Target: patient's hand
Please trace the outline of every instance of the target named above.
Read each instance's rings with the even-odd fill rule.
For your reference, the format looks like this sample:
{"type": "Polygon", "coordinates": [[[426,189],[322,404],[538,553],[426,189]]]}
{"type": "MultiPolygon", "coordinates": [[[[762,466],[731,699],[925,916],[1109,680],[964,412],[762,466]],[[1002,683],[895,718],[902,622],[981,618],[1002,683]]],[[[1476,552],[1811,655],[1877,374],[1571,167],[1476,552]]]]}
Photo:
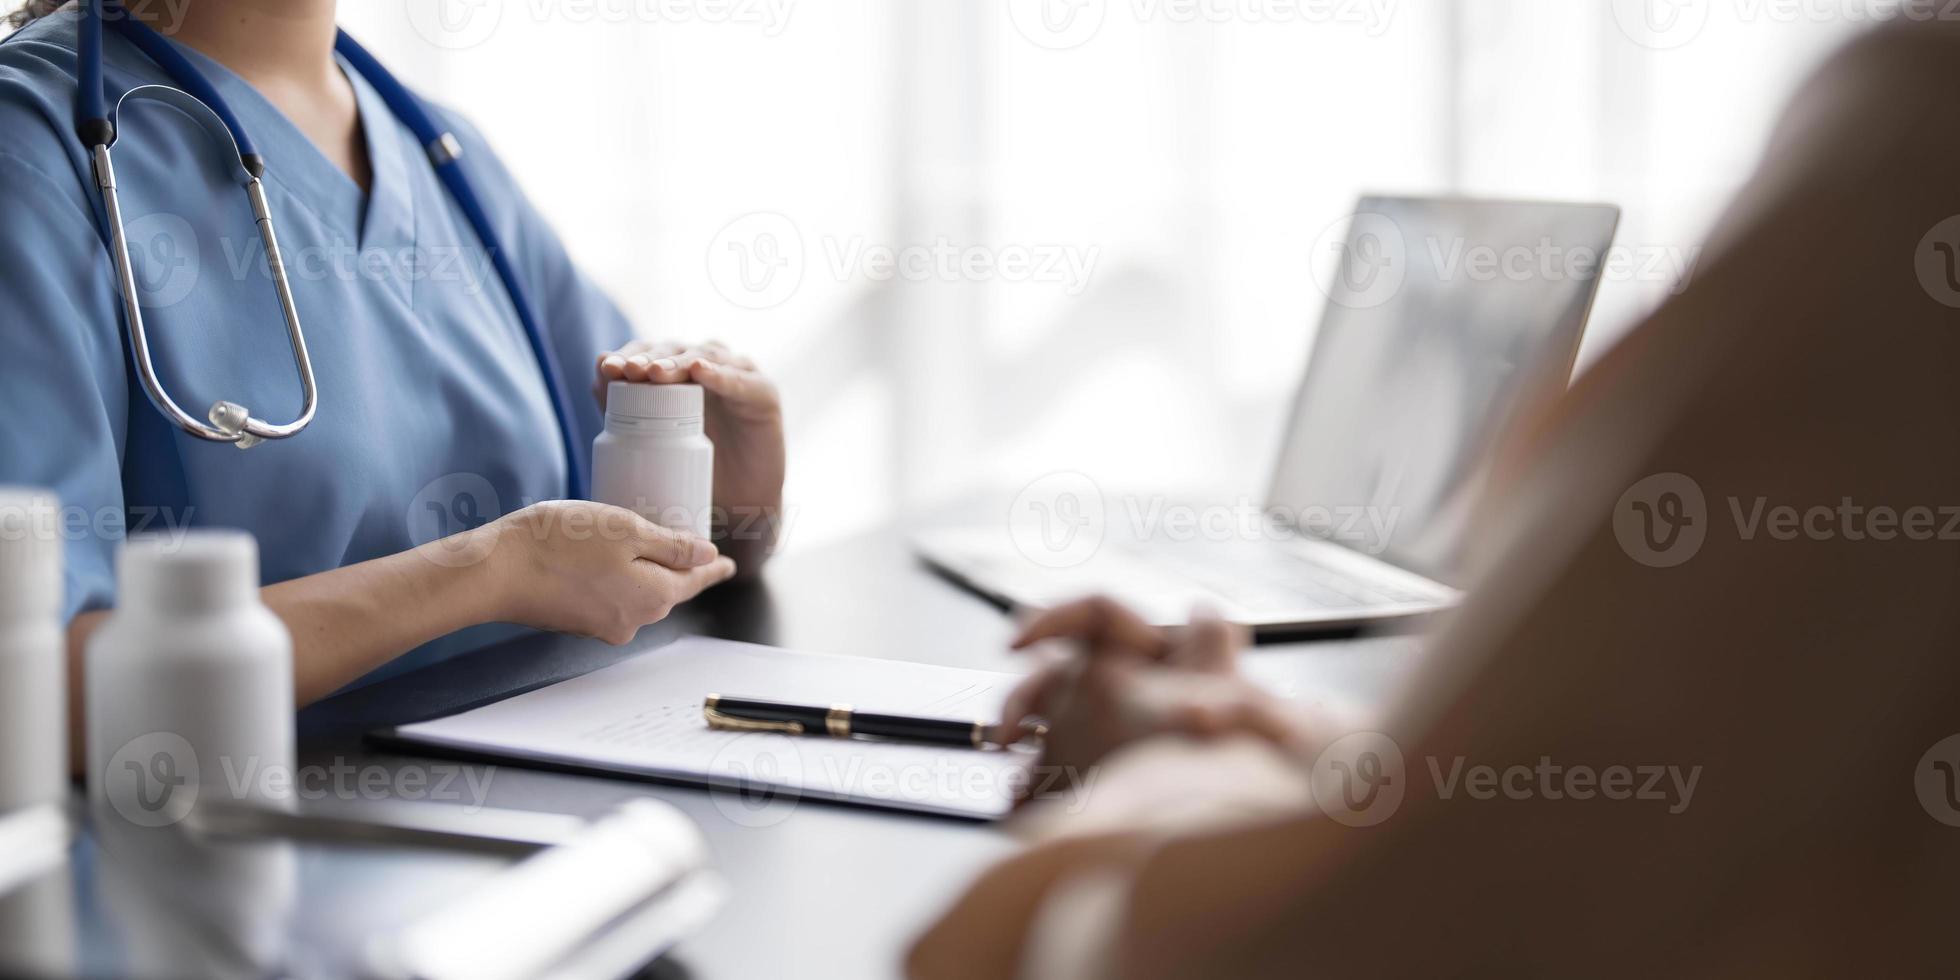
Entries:
{"type": "Polygon", "coordinates": [[[1036,672],[1011,694],[1003,711],[1003,727],[1012,732],[1036,717],[1047,723],[1041,773],[1032,789],[1039,794],[1051,776],[1068,780],[1047,785],[1050,792],[1072,784],[1119,749],[1159,735],[1179,735],[1205,740],[1247,735],[1292,752],[1304,752],[1308,739],[1304,728],[1280,703],[1239,674],[1236,655],[1244,643],[1241,632],[1212,616],[1199,615],[1189,627],[1160,631],[1110,599],[1096,597],[1045,612],[1024,630],[1013,646],[1020,650],[1046,640],[1069,640],[1075,649],[1070,659],[1036,672]]]}

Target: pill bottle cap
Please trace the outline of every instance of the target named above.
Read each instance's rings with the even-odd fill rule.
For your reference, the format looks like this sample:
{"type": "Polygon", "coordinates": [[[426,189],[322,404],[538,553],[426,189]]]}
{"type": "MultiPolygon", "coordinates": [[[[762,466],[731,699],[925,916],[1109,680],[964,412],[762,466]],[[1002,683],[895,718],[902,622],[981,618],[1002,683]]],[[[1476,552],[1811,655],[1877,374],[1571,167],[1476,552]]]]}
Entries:
{"type": "Polygon", "coordinates": [[[615,381],[608,386],[607,413],[637,419],[680,419],[697,418],[702,415],[704,400],[702,388],[696,384],[658,384],[615,381]]]}
{"type": "Polygon", "coordinates": [[[0,616],[10,619],[17,617],[58,617],[61,611],[63,583],[63,542],[59,521],[59,499],[50,491],[25,487],[0,486],[0,616]]]}
{"type": "Polygon", "coordinates": [[[198,529],[179,532],[138,535],[128,539],[122,548],[119,565],[119,604],[126,608],[168,613],[212,612],[255,601],[259,577],[257,541],[250,533],[236,530],[198,529]]]}

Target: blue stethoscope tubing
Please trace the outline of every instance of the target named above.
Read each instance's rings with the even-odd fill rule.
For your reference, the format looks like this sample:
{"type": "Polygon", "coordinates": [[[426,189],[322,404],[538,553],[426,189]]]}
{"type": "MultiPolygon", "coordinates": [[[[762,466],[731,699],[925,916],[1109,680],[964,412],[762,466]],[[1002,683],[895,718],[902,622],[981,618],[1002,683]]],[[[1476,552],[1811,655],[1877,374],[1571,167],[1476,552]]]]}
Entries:
{"type": "MultiPolygon", "coordinates": [[[[79,29],[76,131],[95,162],[96,182],[103,197],[124,294],[131,346],[146,391],[159,410],[192,436],[248,447],[264,440],[290,437],[311,421],[317,407],[312,372],[260,181],[267,163],[228,104],[198,68],[161,35],[122,11],[120,0],[82,0],[79,29]],[[242,406],[222,401],[213,406],[210,426],[191,418],[168,397],[152,366],[127,256],[109,151],[117,136],[104,93],[102,43],[105,26],[110,26],[160,66],[183,91],[203,103],[222,122],[235,145],[285,316],[305,399],[300,417],[287,425],[274,425],[252,417],[242,406]],[[121,16],[104,18],[105,9],[116,10],[121,16]]],[[[586,497],[586,477],[570,405],[555,353],[545,339],[541,322],[523,287],[510,253],[501,243],[461,164],[462,146],[453,134],[436,124],[425,105],[343,30],[336,38],[336,52],[363,77],[426,150],[437,175],[491,257],[539,366],[556,417],[572,500],[586,497]]]]}

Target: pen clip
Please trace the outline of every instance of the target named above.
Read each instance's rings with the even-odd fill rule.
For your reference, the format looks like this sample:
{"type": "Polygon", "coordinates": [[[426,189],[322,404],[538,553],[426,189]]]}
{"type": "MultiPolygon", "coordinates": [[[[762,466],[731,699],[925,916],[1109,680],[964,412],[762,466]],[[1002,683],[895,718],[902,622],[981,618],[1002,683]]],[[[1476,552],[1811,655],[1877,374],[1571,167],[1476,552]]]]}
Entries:
{"type": "Polygon", "coordinates": [[[800,722],[790,721],[766,721],[741,718],[723,713],[716,708],[703,705],[703,716],[710,728],[719,730],[753,732],[772,732],[793,735],[803,735],[804,727],[800,722]]]}

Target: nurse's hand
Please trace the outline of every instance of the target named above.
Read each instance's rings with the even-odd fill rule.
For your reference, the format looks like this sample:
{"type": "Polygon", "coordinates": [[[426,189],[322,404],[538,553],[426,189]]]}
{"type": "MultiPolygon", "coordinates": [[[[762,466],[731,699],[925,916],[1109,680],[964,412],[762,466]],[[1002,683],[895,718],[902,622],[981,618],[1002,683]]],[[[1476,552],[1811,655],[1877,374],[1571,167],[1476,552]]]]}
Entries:
{"type": "Polygon", "coordinates": [[[782,488],[787,465],[782,410],[776,386],[758,370],[753,360],[713,341],[690,346],[675,341],[635,341],[598,359],[594,392],[603,409],[607,384],[620,380],[661,384],[690,382],[701,385],[706,394],[705,432],[715,445],[714,493],[717,512],[715,539],[747,571],[755,571],[773,548],[782,522],[782,488]]]}
{"type": "Polygon", "coordinates": [[[508,514],[485,528],[496,532],[483,538],[495,542],[482,566],[490,575],[490,589],[502,620],[551,631],[598,638],[617,646],[630,641],[641,627],[665,618],[676,605],[735,575],[736,565],[707,540],[659,526],[626,509],[585,501],[548,501],[508,514]]]}

